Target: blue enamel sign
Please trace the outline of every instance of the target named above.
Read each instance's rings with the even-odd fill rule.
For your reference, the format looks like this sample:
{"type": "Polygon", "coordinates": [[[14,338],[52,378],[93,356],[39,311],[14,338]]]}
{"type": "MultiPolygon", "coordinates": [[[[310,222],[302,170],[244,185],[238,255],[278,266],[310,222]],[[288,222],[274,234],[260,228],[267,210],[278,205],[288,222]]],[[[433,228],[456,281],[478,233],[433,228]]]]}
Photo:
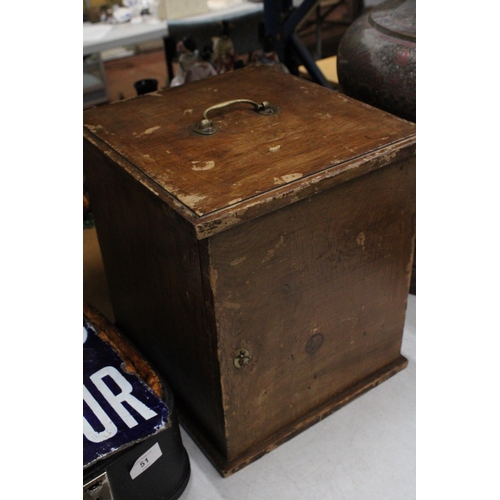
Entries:
{"type": "Polygon", "coordinates": [[[123,369],[123,361],[115,350],[98,336],[95,328],[84,315],[83,332],[83,359],[83,468],[106,456],[132,444],[143,440],[168,426],[169,408],[138,376],[123,369]]]}

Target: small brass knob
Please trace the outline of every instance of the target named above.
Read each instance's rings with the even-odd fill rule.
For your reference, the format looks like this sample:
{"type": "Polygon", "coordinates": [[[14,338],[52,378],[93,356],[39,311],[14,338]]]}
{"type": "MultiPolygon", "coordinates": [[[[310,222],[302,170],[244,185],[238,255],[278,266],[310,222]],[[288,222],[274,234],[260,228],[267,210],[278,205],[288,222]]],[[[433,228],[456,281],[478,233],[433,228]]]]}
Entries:
{"type": "Polygon", "coordinates": [[[234,364],[236,368],[240,369],[247,365],[252,361],[252,357],[250,355],[249,351],[245,349],[240,349],[237,353],[234,359],[234,364]]]}

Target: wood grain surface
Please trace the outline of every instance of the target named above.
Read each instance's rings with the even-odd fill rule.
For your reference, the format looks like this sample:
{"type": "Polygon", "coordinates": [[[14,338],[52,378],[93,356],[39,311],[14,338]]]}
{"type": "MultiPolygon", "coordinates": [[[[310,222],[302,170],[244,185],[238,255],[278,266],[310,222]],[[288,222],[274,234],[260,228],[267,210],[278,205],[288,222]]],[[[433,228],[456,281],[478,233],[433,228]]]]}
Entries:
{"type": "Polygon", "coordinates": [[[302,419],[308,412],[399,358],[411,269],[409,261],[412,252],[414,229],[414,162],[406,161],[379,170],[281,210],[218,234],[209,240],[210,266],[208,270],[218,330],[222,381],[229,458],[233,459],[255,443],[302,419]],[[240,348],[248,351],[253,361],[242,368],[236,369],[233,361],[240,348]]]}
{"type": "Polygon", "coordinates": [[[84,113],[85,135],[102,149],[108,146],[113,155],[119,156],[140,170],[143,182],[149,183],[152,189],[160,189],[173,198],[172,205],[200,227],[199,234],[203,237],[213,234],[222,228],[250,218],[246,213],[249,209],[259,215],[311,194],[311,185],[315,191],[329,187],[322,182],[352,170],[350,176],[363,174],[378,158],[388,158],[387,147],[394,155],[408,150],[408,140],[414,143],[415,125],[320,86],[266,67],[248,68],[184,86],[164,90],[101,108],[95,108],[84,113]],[[234,99],[249,99],[257,102],[268,101],[280,110],[274,116],[263,116],[255,113],[250,104],[237,104],[212,112],[209,116],[221,130],[213,136],[198,136],[189,127],[201,119],[204,111],[213,105],[234,99]]]}

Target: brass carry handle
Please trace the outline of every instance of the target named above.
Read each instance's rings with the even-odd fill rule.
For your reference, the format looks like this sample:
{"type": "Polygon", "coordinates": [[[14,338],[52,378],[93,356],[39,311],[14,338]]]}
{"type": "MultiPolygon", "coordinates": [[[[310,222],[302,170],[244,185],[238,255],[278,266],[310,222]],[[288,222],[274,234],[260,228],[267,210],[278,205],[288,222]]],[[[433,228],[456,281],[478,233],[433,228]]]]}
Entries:
{"type": "Polygon", "coordinates": [[[211,135],[216,133],[218,129],[208,117],[209,112],[223,108],[233,104],[244,103],[248,103],[254,105],[254,111],[263,115],[273,115],[277,113],[277,108],[271,105],[269,102],[265,101],[260,104],[254,101],[246,99],[237,99],[234,100],[223,102],[210,107],[203,112],[203,119],[199,122],[191,126],[191,130],[196,133],[202,135],[211,135]]]}

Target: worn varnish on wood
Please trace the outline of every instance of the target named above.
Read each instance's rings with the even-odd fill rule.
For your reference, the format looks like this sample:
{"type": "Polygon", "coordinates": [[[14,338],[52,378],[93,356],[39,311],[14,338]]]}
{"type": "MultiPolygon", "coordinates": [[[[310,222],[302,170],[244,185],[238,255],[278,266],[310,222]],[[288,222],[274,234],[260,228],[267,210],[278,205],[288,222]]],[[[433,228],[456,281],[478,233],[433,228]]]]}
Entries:
{"type": "Polygon", "coordinates": [[[117,324],[152,361],[173,388],[182,422],[223,476],[231,474],[407,365],[400,353],[415,234],[415,125],[302,79],[263,68],[250,68],[84,112],[84,169],[117,324]],[[197,136],[190,129],[212,105],[236,99],[270,102],[279,112],[271,116],[258,115],[248,103],[233,104],[208,114],[220,131],[212,136],[197,136]]]}

